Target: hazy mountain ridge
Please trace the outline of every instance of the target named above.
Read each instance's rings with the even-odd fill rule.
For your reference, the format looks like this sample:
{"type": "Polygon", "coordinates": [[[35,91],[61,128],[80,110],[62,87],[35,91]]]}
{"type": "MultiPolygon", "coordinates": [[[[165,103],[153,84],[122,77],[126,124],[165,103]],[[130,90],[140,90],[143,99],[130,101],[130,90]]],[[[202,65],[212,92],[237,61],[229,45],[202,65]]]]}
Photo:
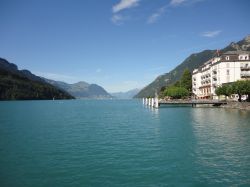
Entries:
{"type": "Polygon", "coordinates": [[[134,97],[135,95],[139,93],[140,89],[136,88],[131,90],[130,90],[126,92],[119,92],[111,93],[112,96],[118,99],[130,99],[134,97]]]}
{"type": "Polygon", "coordinates": [[[72,95],[77,98],[112,98],[112,97],[105,89],[100,86],[96,84],[90,84],[86,82],[82,81],[73,84],[69,84],[64,82],[47,79],[44,78],[45,81],[51,84],[64,90],[72,95]]]}
{"type": "Polygon", "coordinates": [[[17,100],[22,99],[20,100],[42,99],[74,99],[71,95],[64,91],[47,83],[41,78],[31,73],[30,71],[26,70],[18,70],[18,66],[12,63],[10,63],[6,60],[2,58],[0,58],[0,100],[17,100]]]}
{"type": "MultiPolygon", "coordinates": [[[[153,97],[155,94],[155,92],[159,92],[162,87],[170,85],[179,80],[183,72],[186,68],[190,70],[192,73],[193,69],[194,69],[198,67],[208,60],[212,58],[216,55],[216,50],[204,50],[204,51],[197,53],[192,54],[187,58],[179,65],[175,68],[169,72],[159,76],[152,82],[141,90],[135,97],[137,98],[148,97],[153,97]]],[[[250,51],[250,35],[238,42],[237,43],[233,42],[231,44],[224,48],[219,51],[221,53],[219,54],[224,53],[228,51],[250,51]]]]}

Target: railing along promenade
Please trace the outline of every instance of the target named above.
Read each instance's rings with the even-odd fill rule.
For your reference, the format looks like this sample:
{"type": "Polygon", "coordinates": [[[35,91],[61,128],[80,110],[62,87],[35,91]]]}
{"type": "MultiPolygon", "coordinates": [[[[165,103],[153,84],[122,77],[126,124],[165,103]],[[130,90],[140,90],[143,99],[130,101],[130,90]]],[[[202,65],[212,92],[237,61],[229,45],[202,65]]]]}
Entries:
{"type": "Polygon", "coordinates": [[[186,100],[166,100],[155,98],[143,98],[143,104],[145,104],[145,105],[157,108],[163,105],[192,105],[190,106],[195,107],[197,105],[208,105],[219,106],[227,103],[226,101],[214,100],[196,100],[192,99],[186,100]]]}

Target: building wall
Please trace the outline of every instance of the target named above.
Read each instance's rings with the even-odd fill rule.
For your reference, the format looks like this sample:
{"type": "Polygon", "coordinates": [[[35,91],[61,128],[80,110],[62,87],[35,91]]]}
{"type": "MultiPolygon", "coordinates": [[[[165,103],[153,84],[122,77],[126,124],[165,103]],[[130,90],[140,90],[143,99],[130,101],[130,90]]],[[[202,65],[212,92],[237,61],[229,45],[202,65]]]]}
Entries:
{"type": "Polygon", "coordinates": [[[193,75],[192,76],[192,89],[194,94],[196,95],[200,95],[199,87],[201,86],[201,73],[199,73],[201,72],[197,73],[193,75]]]}
{"type": "Polygon", "coordinates": [[[233,55],[229,54],[231,55],[223,55],[210,60],[198,69],[194,70],[192,77],[192,80],[193,92],[197,97],[202,98],[207,98],[216,96],[215,92],[216,88],[226,83],[234,82],[238,80],[246,79],[250,79],[250,61],[249,54],[245,54],[233,55]]]}

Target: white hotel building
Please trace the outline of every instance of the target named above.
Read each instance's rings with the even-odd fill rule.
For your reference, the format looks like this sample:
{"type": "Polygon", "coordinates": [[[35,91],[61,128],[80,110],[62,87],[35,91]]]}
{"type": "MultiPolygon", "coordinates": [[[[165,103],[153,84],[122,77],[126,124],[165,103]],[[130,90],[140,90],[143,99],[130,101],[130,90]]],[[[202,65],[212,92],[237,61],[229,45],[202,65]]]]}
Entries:
{"type": "Polygon", "coordinates": [[[218,57],[213,58],[206,62],[200,67],[198,69],[194,69],[192,76],[192,91],[196,98],[203,99],[213,98],[216,99],[217,97],[215,93],[215,89],[223,84],[228,83],[234,82],[238,80],[250,79],[250,53],[246,51],[230,51],[225,53],[218,57]]]}

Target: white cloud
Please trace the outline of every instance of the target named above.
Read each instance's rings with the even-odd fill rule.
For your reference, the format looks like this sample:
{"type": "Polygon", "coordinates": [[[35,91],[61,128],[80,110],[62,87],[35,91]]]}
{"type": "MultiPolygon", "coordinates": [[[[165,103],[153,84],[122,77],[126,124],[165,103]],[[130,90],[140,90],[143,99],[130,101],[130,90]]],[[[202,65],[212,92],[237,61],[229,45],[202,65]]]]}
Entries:
{"type": "Polygon", "coordinates": [[[178,5],[182,4],[188,0],[171,0],[170,3],[170,5],[174,6],[178,6],[178,5]]]}
{"type": "Polygon", "coordinates": [[[113,13],[117,13],[125,9],[131,8],[137,6],[140,0],[121,0],[119,3],[113,6],[113,13]]]}
{"type": "Polygon", "coordinates": [[[112,10],[113,12],[113,16],[112,14],[111,20],[114,24],[119,25],[121,25],[123,22],[124,21],[128,19],[127,15],[125,18],[124,16],[120,14],[120,11],[138,6],[140,0],[120,0],[120,2],[113,6],[112,10]]]}
{"type": "Polygon", "coordinates": [[[166,11],[168,8],[180,6],[186,4],[184,5],[190,4],[188,5],[194,4],[205,0],[171,0],[170,3],[160,8],[148,18],[147,23],[151,24],[156,22],[166,11]]]}
{"type": "Polygon", "coordinates": [[[169,4],[171,6],[178,6],[186,4],[184,5],[188,4],[191,5],[199,2],[206,1],[204,0],[171,0],[169,4]]]}
{"type": "Polygon", "coordinates": [[[111,19],[111,21],[115,24],[119,25],[122,24],[122,23],[125,19],[122,15],[114,14],[111,19]]]}
{"type": "Polygon", "coordinates": [[[211,38],[218,36],[222,31],[221,30],[218,30],[214,31],[207,31],[202,33],[201,36],[211,38]]]}
{"type": "Polygon", "coordinates": [[[165,13],[167,6],[164,6],[159,9],[148,18],[147,23],[151,24],[154,23],[165,13]]]}

